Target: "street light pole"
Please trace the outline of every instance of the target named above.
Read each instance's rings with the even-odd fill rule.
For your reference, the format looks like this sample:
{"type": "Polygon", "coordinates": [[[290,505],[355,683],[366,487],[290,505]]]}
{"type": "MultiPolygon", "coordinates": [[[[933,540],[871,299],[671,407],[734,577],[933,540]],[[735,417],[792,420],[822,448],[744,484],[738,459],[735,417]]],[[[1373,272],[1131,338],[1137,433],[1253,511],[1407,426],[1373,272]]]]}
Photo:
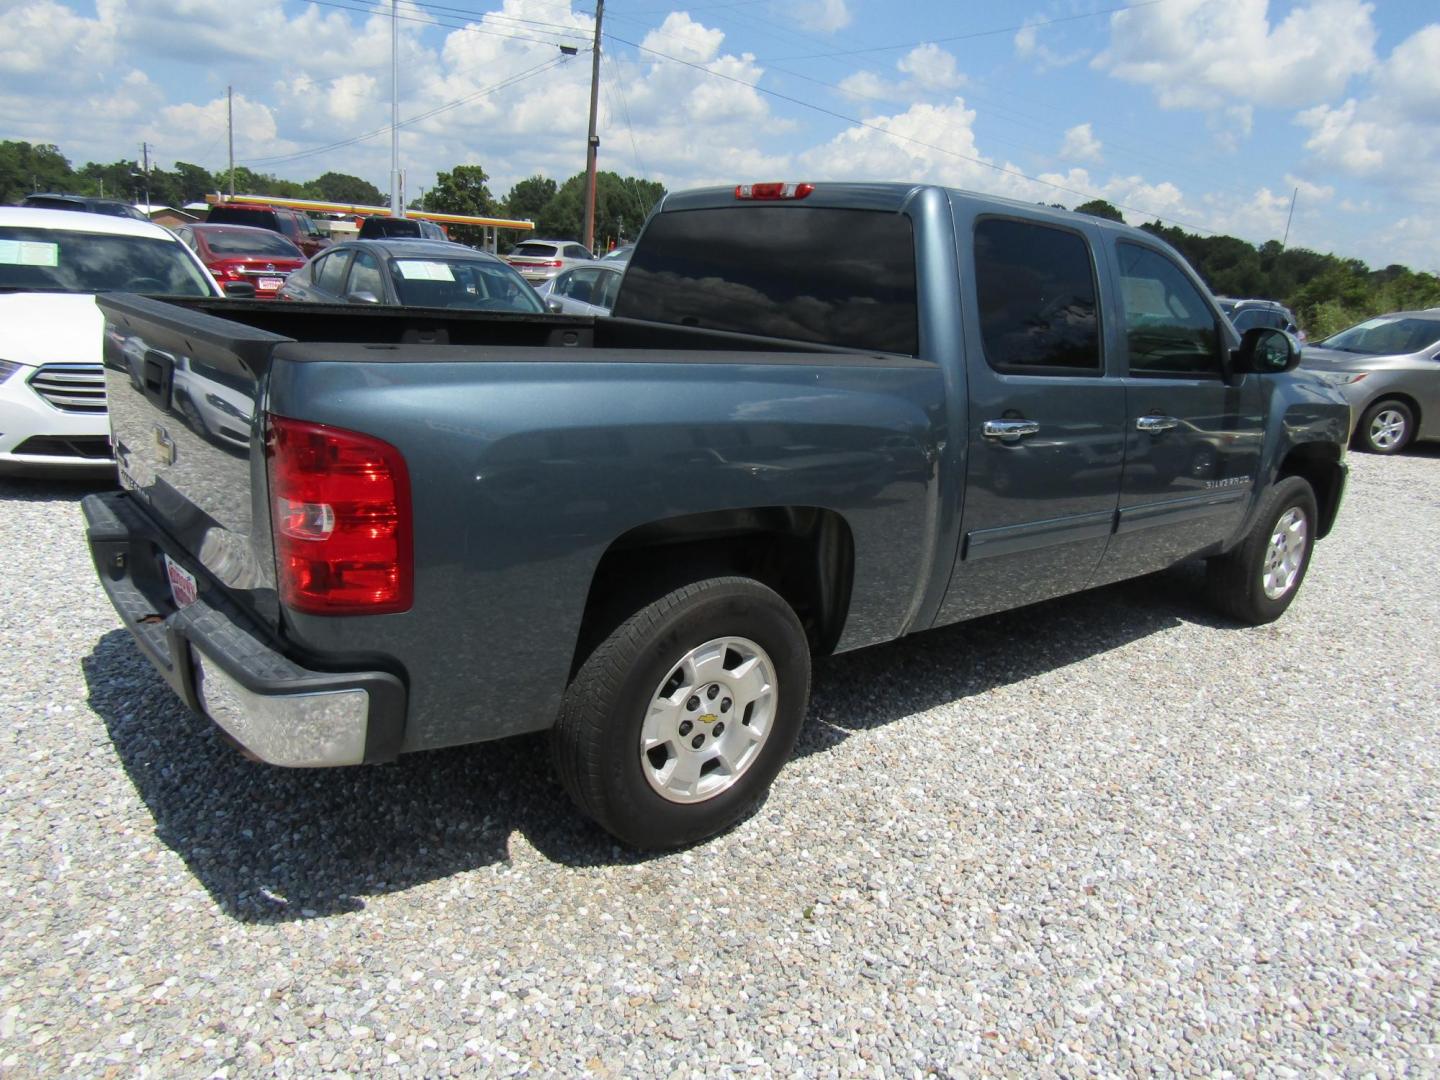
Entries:
{"type": "Polygon", "coordinates": [[[587,250],[594,251],[596,169],[599,140],[596,132],[597,124],[598,86],[601,52],[601,31],[603,16],[604,0],[597,0],[592,65],[592,81],[589,108],[589,120],[587,144],[587,168],[584,207],[583,243],[587,250]]]}
{"type": "Polygon", "coordinates": [[[392,101],[391,178],[391,206],[392,216],[398,217],[404,215],[400,188],[398,127],[399,123],[398,59],[398,0],[391,0],[392,16],[392,101]]]}

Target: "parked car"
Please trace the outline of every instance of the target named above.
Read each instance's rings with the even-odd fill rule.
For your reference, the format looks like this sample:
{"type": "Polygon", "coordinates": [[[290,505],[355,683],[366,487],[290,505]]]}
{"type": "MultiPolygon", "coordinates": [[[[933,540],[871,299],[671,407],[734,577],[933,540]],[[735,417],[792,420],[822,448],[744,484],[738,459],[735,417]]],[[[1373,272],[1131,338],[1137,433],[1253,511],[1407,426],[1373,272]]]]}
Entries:
{"type": "Polygon", "coordinates": [[[247,226],[200,223],[182,226],[174,230],[181,241],[194,251],[228,293],[239,283],[246,283],[253,287],[253,297],[260,299],[275,299],[289,274],[302,267],[306,260],[302,251],[286,237],[266,229],[247,226]]]}
{"type": "Polygon", "coordinates": [[[610,315],[624,272],[624,265],[607,264],[604,260],[590,266],[582,266],[567,270],[537,287],[536,291],[551,312],[593,315],[610,315]]]}
{"type": "Polygon", "coordinates": [[[519,271],[528,282],[537,285],[558,275],[565,270],[574,266],[595,261],[592,253],[576,242],[564,240],[527,240],[515,246],[504,259],[519,271]]]}
{"type": "Polygon", "coordinates": [[[351,241],[335,245],[291,276],[279,292],[282,299],[318,303],[354,303],[499,311],[544,312],[543,306],[533,288],[499,257],[454,243],[425,240],[392,239],[351,241]]]}
{"type": "MultiPolygon", "coordinates": [[[[108,320],[159,353],[183,348],[192,362],[234,374],[234,402],[248,418],[245,462],[209,442],[169,463],[155,455],[157,433],[175,429],[174,401],[112,375],[114,435],[124,490],[83,500],[93,563],[127,628],[175,691],[263,761],[307,768],[383,761],[404,753],[549,730],[556,775],[580,808],[630,845],[676,848],[724,830],[754,809],[791,753],[807,709],[812,659],[1159,570],[1191,558],[1209,559],[1209,592],[1222,611],[1248,625],[1276,620],[1300,591],[1315,543],[1331,530],[1345,485],[1349,407],[1315,378],[1290,373],[1300,354],[1291,335],[1261,327],[1239,336],[1185,260],[1155,235],[1094,217],[919,184],[775,184],[671,193],[646,222],[609,320],[403,310],[293,309],[277,328],[273,306],[100,297],[108,320]]],[[[368,242],[406,259],[423,241],[368,242]]],[[[449,284],[438,255],[417,281],[449,284]]],[[[1168,707],[1162,672],[1152,707],[1168,707]]]]}
{"type": "Polygon", "coordinates": [[[0,471],[11,473],[48,471],[113,472],[101,355],[103,321],[93,295],[114,290],[167,296],[220,297],[220,288],[199,260],[165,228],[123,216],[28,208],[0,208],[0,471]]]}
{"type": "Polygon", "coordinates": [[[79,211],[149,221],[148,217],[142,211],[130,204],[115,200],[68,194],[46,193],[35,193],[25,197],[20,206],[34,208],[79,211]]]}
{"type": "Polygon", "coordinates": [[[1277,301],[1258,299],[1240,299],[1218,296],[1217,300],[1222,310],[1229,318],[1238,331],[1243,332],[1256,326],[1285,330],[1304,344],[1306,336],[1292,311],[1277,301]]]}
{"type": "Polygon", "coordinates": [[[270,206],[259,204],[224,203],[210,207],[206,223],[241,225],[262,228],[283,235],[298,247],[308,259],[328,247],[330,242],[327,236],[307,215],[290,208],[270,206]]]}
{"type": "Polygon", "coordinates": [[[448,237],[443,229],[436,223],[422,219],[410,218],[372,216],[365,218],[358,232],[358,239],[401,239],[408,238],[447,241],[448,237]]]}
{"type": "Polygon", "coordinates": [[[1303,349],[1302,366],[1334,385],[1352,406],[1353,440],[1357,448],[1380,454],[1396,454],[1417,439],[1440,439],[1440,309],[1400,312],[1369,319],[1303,349]]]}

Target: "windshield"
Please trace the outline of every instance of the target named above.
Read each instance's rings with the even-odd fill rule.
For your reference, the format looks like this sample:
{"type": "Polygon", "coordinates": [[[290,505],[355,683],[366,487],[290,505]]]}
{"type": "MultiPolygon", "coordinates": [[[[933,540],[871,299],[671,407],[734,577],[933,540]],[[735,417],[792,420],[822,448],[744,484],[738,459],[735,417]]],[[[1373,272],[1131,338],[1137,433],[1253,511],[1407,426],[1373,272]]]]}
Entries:
{"type": "Polygon", "coordinates": [[[1360,323],[1318,343],[1320,347],[1368,355],[1399,355],[1421,351],[1440,343],[1440,320],[1411,317],[1380,317],[1360,323]]]}
{"type": "Polygon", "coordinates": [[[455,260],[399,258],[393,260],[394,280],[402,305],[477,310],[500,310],[541,314],[545,310],[534,290],[513,270],[505,264],[459,259],[455,260]]]}
{"type": "Polygon", "coordinates": [[[525,242],[517,245],[509,253],[514,256],[552,258],[558,253],[554,245],[531,242],[525,242]]]}
{"type": "Polygon", "coordinates": [[[126,291],[156,295],[199,296],[213,295],[212,287],[178,241],[62,230],[0,227],[0,290],[88,293],[126,291]]]}
{"type": "Polygon", "coordinates": [[[304,257],[299,248],[280,234],[267,231],[247,232],[216,231],[206,230],[202,235],[210,251],[216,255],[260,255],[274,257],[296,259],[304,257]]]}

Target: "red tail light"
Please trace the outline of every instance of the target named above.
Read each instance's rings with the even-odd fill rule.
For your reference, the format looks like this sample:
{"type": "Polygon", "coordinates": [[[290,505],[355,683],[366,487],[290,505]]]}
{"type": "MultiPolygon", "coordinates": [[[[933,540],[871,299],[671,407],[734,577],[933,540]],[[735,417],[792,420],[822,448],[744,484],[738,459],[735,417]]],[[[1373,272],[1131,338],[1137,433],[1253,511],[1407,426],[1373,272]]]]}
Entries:
{"type": "Polygon", "coordinates": [[[814,183],[794,183],[769,182],[735,186],[735,199],[756,200],[802,199],[814,191],[814,183]]]}
{"type": "Polygon", "coordinates": [[[312,614],[379,614],[407,611],[413,603],[413,545],[409,479],[404,459],[396,448],[369,435],[271,415],[267,423],[266,447],[280,600],[290,608],[312,614]]]}
{"type": "Polygon", "coordinates": [[[240,264],[215,264],[212,269],[217,277],[224,280],[242,281],[246,278],[241,269],[240,264]]]}

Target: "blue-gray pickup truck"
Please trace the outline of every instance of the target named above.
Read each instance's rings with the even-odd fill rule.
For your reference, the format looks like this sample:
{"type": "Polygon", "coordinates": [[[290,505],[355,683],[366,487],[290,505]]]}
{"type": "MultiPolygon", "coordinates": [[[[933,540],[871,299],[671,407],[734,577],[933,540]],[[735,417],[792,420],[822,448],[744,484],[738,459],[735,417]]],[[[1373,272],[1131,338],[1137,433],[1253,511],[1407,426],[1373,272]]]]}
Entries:
{"type": "Polygon", "coordinates": [[[754,807],[788,757],[807,708],[811,659],[1205,558],[1217,604],[1248,624],[1278,618],[1300,589],[1314,543],[1331,529],[1344,490],[1349,409],[1325,384],[1294,370],[1299,350],[1281,330],[1235,331],[1187,264],[1151,234],[1090,217],[929,186],[819,183],[760,185],[672,194],[651,214],[628,266],[612,318],[104,296],[106,377],[121,490],[84,500],[94,565],[124,623],[175,691],[255,757],[282,766],[337,766],[549,729],[559,779],[582,810],[628,844],[658,849],[691,843],[727,828],[754,807]]]}

